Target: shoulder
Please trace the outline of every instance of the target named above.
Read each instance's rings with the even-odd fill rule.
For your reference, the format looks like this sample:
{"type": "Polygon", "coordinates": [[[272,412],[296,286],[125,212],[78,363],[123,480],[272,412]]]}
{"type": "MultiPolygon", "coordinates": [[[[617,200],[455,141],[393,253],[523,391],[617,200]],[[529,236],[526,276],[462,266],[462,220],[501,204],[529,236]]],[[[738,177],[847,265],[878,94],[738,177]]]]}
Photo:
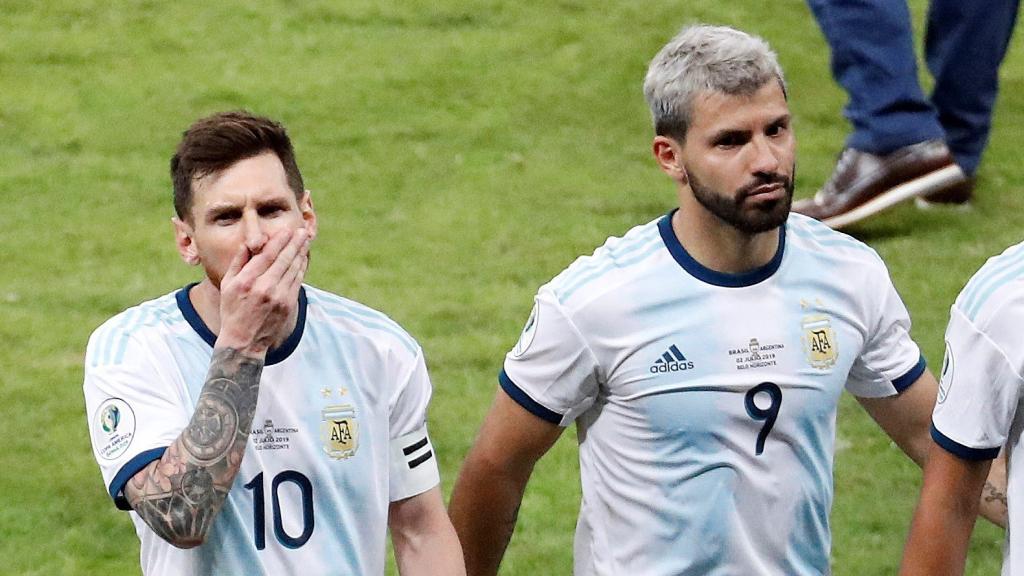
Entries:
{"type": "Polygon", "coordinates": [[[90,337],[86,354],[86,365],[92,367],[109,364],[117,364],[123,361],[128,348],[128,342],[134,338],[143,340],[160,337],[170,331],[174,326],[185,322],[177,304],[176,291],[155,299],[144,302],[125,310],[109,319],[94,330],[90,337]]]}
{"type": "Polygon", "coordinates": [[[841,261],[857,261],[874,265],[880,265],[884,267],[884,263],[875,250],[866,244],[844,233],[834,230],[814,219],[797,213],[791,213],[786,223],[786,239],[788,247],[796,251],[809,253],[821,259],[841,261]]]}
{"type": "Polygon", "coordinates": [[[967,283],[952,306],[979,330],[986,332],[998,331],[1002,328],[1006,328],[1011,332],[1016,332],[1020,324],[1024,319],[1024,242],[1008,248],[998,255],[989,258],[967,283]]]}
{"type": "Polygon", "coordinates": [[[850,283],[860,286],[871,286],[880,281],[891,283],[887,266],[878,253],[870,246],[844,233],[834,230],[811,218],[792,212],[786,223],[786,259],[798,261],[801,266],[818,274],[826,274],[844,283],[850,283]]]}
{"type": "Polygon", "coordinates": [[[610,237],[591,254],[579,257],[572,264],[540,289],[550,292],[560,305],[571,307],[579,306],[643,275],[657,260],[657,256],[668,256],[658,226],[662,217],[645,224],[634,227],[620,237],[610,237]]]}
{"type": "Polygon", "coordinates": [[[420,355],[420,346],[412,336],[396,322],[383,313],[353,300],[304,284],[308,304],[307,322],[324,323],[330,330],[342,332],[352,337],[371,342],[377,347],[396,348],[414,356],[420,355]]]}

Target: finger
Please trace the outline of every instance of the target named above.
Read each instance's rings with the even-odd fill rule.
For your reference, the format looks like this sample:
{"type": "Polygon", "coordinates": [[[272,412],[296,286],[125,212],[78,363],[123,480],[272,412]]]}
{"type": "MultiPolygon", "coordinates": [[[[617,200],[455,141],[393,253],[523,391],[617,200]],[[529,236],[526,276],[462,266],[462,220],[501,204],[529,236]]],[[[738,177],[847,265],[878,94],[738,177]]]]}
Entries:
{"type": "Polygon", "coordinates": [[[226,279],[232,278],[238,275],[238,274],[250,259],[250,253],[247,247],[241,244],[236,251],[225,272],[223,278],[226,279]]]}
{"type": "Polygon", "coordinates": [[[299,288],[304,280],[305,273],[308,268],[309,256],[309,249],[311,238],[307,237],[305,241],[300,248],[299,253],[297,258],[293,260],[288,270],[283,276],[280,282],[281,286],[285,287],[289,294],[293,296],[297,294],[299,288]]]}
{"type": "Polygon", "coordinates": [[[287,271],[283,276],[279,285],[285,292],[287,298],[292,299],[297,297],[298,291],[303,281],[306,268],[307,268],[308,258],[304,256],[301,256],[292,261],[287,271]]]}
{"type": "Polygon", "coordinates": [[[280,282],[291,265],[293,261],[301,257],[301,253],[307,244],[308,234],[304,229],[296,229],[292,235],[289,242],[279,252],[271,265],[266,270],[263,275],[269,281],[275,284],[280,282]]]}
{"type": "Polygon", "coordinates": [[[274,263],[281,253],[294,239],[294,231],[290,230],[280,230],[272,235],[262,247],[258,253],[253,256],[245,267],[246,273],[250,274],[256,277],[263,275],[274,263]]]}

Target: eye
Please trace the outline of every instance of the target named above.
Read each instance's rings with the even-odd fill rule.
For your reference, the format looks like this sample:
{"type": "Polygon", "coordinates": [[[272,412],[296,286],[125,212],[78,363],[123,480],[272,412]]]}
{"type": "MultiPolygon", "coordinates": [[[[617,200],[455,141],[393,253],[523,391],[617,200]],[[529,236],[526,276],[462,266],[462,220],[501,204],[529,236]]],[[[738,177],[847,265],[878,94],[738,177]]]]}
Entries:
{"type": "Polygon", "coordinates": [[[241,215],[240,211],[232,210],[228,210],[213,214],[211,218],[212,222],[218,225],[228,225],[238,220],[241,215]]]}
{"type": "Polygon", "coordinates": [[[778,121],[768,126],[765,132],[766,135],[770,137],[780,136],[788,130],[788,123],[784,121],[778,121]]]}
{"type": "Polygon", "coordinates": [[[275,217],[279,215],[285,211],[285,207],[278,205],[267,205],[265,206],[261,206],[257,211],[259,216],[267,218],[270,217],[275,217]]]}
{"type": "Polygon", "coordinates": [[[745,133],[741,132],[727,132],[714,139],[713,143],[715,147],[726,149],[734,148],[745,144],[749,140],[749,136],[745,133]]]}

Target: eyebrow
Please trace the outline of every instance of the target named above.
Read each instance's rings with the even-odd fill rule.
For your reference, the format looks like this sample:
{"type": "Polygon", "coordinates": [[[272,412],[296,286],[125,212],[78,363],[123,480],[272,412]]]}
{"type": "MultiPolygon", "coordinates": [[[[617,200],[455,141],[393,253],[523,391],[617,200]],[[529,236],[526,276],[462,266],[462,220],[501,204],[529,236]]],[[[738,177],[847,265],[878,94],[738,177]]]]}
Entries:
{"type": "Polygon", "coordinates": [[[224,217],[239,217],[242,211],[241,207],[235,205],[225,204],[221,204],[208,208],[202,215],[203,220],[207,222],[213,223],[224,217]]]}
{"type": "MultiPolygon", "coordinates": [[[[722,130],[712,133],[709,137],[710,142],[716,142],[728,137],[748,137],[752,131],[747,129],[741,129],[723,128],[722,130]]],[[[773,126],[781,124],[789,124],[791,120],[791,114],[785,113],[772,119],[766,126],[773,126]]]]}

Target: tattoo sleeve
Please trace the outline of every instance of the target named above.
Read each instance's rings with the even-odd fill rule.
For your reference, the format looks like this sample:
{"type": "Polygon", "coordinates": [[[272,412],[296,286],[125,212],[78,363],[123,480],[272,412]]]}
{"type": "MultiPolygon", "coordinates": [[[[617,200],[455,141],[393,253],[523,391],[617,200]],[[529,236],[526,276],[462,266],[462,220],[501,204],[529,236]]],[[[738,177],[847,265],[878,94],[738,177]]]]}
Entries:
{"type": "Polygon", "coordinates": [[[125,494],[132,507],[159,536],[177,547],[191,547],[201,544],[221,507],[240,467],[257,402],[263,361],[244,356],[233,348],[214,349],[207,379],[190,422],[163,456],[133,476],[126,485],[125,494]]]}

